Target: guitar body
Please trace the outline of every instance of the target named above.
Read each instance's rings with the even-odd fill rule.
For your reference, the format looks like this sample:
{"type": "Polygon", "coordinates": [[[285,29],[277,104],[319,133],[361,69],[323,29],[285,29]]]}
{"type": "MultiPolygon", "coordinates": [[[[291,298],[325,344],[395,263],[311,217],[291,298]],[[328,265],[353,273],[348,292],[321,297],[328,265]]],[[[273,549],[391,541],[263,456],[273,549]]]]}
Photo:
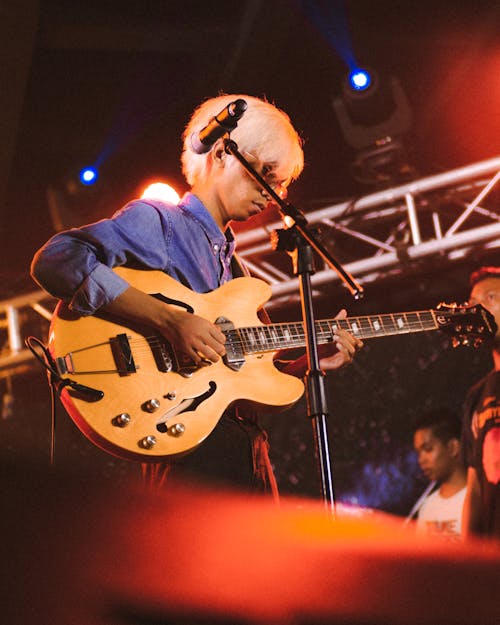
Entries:
{"type": "MultiPolygon", "coordinates": [[[[77,391],[66,385],[61,392],[61,401],[77,426],[93,443],[116,456],[143,461],[155,461],[184,454],[198,446],[212,431],[227,407],[239,401],[283,409],[295,403],[302,395],[304,387],[300,380],[277,370],[273,363],[273,352],[244,355],[244,363],[235,371],[222,360],[190,371],[162,370],[152,348],[160,339],[147,328],[137,328],[125,321],[99,316],[79,316],[70,311],[64,303],[58,303],[50,329],[49,351],[56,362],[62,377],[103,393],[102,398],[77,391]],[[117,365],[117,350],[126,360],[128,352],[120,352],[120,342],[124,337],[134,365],[126,370],[117,365]]],[[[222,317],[233,323],[235,328],[247,326],[262,326],[256,312],[271,296],[270,286],[255,278],[237,278],[208,294],[195,293],[161,272],[116,268],[116,272],[133,286],[153,295],[159,294],[213,322],[222,317]]]]}

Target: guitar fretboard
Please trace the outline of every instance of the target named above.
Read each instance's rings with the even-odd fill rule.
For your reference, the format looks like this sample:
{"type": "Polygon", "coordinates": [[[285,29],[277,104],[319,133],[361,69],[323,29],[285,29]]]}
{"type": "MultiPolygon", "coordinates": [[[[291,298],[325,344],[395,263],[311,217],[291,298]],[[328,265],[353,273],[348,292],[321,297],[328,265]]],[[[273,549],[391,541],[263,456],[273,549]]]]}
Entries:
{"type": "MultiPolygon", "coordinates": [[[[320,320],[315,323],[317,339],[320,344],[332,342],[334,333],[338,328],[345,329],[360,339],[364,339],[433,330],[438,328],[434,311],[430,310],[356,317],[341,319],[320,320]]],[[[251,354],[305,346],[305,335],[303,323],[299,322],[271,324],[254,327],[243,327],[236,330],[244,353],[251,354]]]]}

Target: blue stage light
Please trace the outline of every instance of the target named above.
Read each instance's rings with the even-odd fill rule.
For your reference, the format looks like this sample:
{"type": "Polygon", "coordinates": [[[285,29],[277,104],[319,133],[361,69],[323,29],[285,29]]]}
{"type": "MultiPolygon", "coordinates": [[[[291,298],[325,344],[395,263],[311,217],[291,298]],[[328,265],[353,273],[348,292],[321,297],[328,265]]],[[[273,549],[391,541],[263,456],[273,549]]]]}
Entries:
{"type": "Polygon", "coordinates": [[[356,91],[362,91],[366,90],[370,87],[372,83],[372,79],[370,75],[367,71],[361,69],[357,69],[352,71],[349,75],[349,86],[356,91]]]}
{"type": "Polygon", "coordinates": [[[92,167],[84,167],[79,173],[79,178],[80,182],[84,185],[91,185],[97,182],[98,174],[97,170],[92,167]]]}

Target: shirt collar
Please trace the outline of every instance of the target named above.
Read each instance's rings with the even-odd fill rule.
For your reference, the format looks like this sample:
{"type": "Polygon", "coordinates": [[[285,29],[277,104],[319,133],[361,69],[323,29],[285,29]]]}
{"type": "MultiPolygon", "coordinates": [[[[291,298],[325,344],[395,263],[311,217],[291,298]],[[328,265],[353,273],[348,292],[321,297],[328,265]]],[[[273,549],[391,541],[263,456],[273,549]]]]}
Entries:
{"type": "Polygon", "coordinates": [[[229,226],[222,232],[209,211],[197,196],[192,193],[188,192],[181,199],[178,204],[182,208],[191,214],[204,228],[211,242],[221,246],[229,242],[231,248],[234,248],[234,234],[229,226]]]}

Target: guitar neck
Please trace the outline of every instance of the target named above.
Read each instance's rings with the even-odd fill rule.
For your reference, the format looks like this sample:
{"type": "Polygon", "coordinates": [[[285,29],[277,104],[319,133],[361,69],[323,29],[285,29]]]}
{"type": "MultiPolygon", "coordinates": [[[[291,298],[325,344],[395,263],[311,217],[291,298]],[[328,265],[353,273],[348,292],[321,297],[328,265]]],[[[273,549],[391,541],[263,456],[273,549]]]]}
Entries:
{"type": "MultiPolygon", "coordinates": [[[[402,334],[414,333],[438,329],[439,325],[436,319],[436,314],[433,310],[402,313],[397,313],[336,319],[320,320],[315,323],[316,335],[319,344],[324,344],[332,341],[335,331],[339,328],[344,329],[361,339],[365,339],[402,334]]],[[[267,324],[262,326],[238,328],[238,333],[243,344],[243,351],[248,354],[302,347],[306,345],[304,326],[302,322],[267,324]]]]}

